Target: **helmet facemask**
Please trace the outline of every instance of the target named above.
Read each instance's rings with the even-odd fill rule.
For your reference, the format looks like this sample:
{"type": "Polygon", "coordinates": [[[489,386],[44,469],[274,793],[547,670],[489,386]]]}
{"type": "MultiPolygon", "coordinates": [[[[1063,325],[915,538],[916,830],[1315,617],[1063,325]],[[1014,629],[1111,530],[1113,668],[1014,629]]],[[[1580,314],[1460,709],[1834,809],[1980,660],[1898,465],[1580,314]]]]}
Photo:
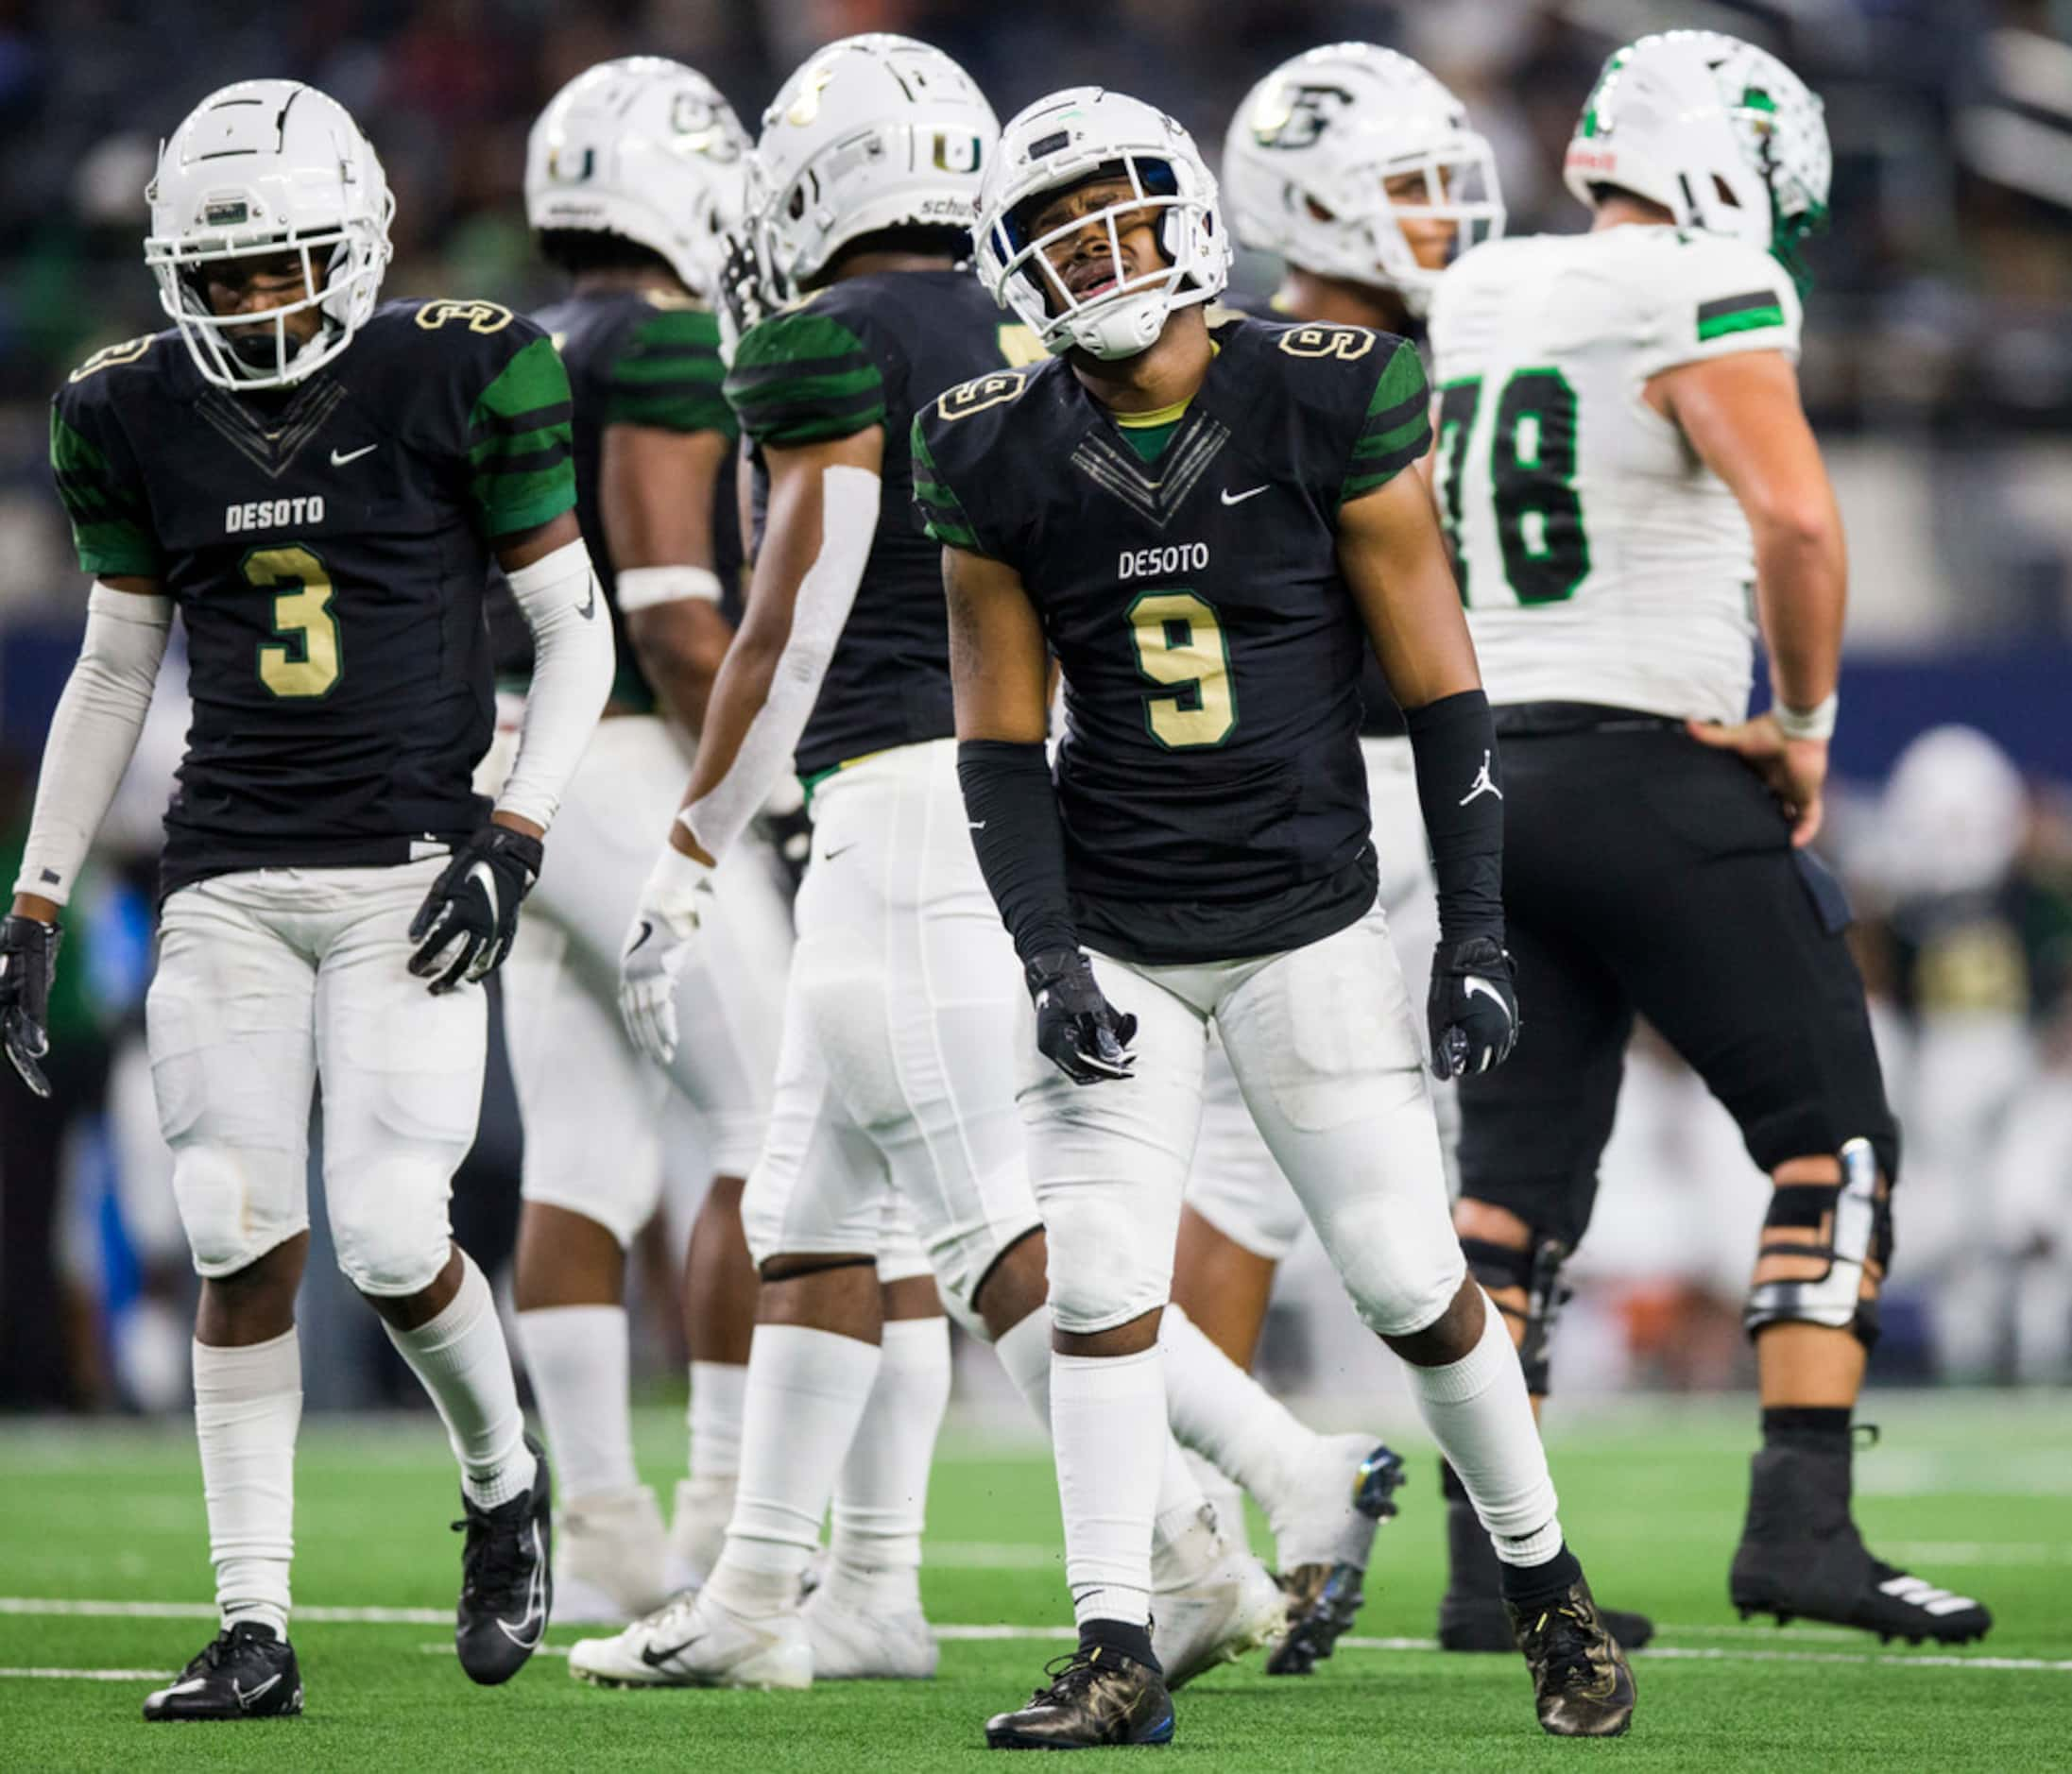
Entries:
{"type": "Polygon", "coordinates": [[[1466,251],[1502,234],[1506,213],[1498,192],[1494,158],[1484,138],[1466,132],[1426,150],[1394,158],[1361,171],[1367,187],[1359,193],[1358,207],[1336,212],[1321,195],[1308,197],[1310,203],[1330,213],[1344,238],[1344,253],[1335,265],[1307,267],[1396,288],[1412,313],[1423,316],[1444,269],[1466,251]],[[1405,224],[1445,226],[1450,232],[1442,263],[1429,267],[1422,264],[1405,224]],[[1372,269],[1350,269],[1361,263],[1372,269]]]}
{"type": "Polygon", "coordinates": [[[146,244],[146,260],[158,281],[162,305],[179,329],[204,378],[220,387],[246,389],[284,386],[305,379],[344,350],[358,323],[371,311],[389,255],[386,226],[393,213],[393,196],[385,192],[385,204],[378,230],[367,222],[345,221],[333,228],[254,239],[250,235],[154,239],[146,244]],[[278,258],[292,252],[300,269],[303,296],[259,312],[218,315],[210,306],[205,289],[210,266],[241,260],[278,258]],[[289,319],[315,310],[319,329],[305,341],[289,331],[289,319]]]}
{"type": "Polygon", "coordinates": [[[1106,360],[1136,355],[1155,342],[1173,309],[1210,299],[1216,290],[1196,284],[1190,274],[1216,229],[1212,207],[1204,196],[1183,194],[1172,162],[1164,157],[1126,152],[1064,185],[1031,195],[994,226],[988,246],[999,264],[997,277],[1010,303],[1053,353],[1061,341],[1106,360]],[[1072,289],[1072,259],[1062,269],[1052,260],[1051,247],[1091,230],[1101,229],[1115,280],[1081,295],[1072,289]],[[1132,195],[1032,236],[1028,221],[1059,196],[1088,182],[1125,179],[1132,195]],[[1124,223],[1134,231],[1148,220],[1161,263],[1122,276],[1124,223]]]}

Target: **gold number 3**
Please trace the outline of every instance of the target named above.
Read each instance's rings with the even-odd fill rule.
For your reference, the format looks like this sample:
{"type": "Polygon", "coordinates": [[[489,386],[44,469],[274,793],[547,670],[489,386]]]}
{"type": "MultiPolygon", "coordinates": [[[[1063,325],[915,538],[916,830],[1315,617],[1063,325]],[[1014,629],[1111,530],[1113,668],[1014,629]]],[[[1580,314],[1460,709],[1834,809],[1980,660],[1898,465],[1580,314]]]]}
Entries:
{"type": "Polygon", "coordinates": [[[273,599],[273,627],[282,643],[261,643],[257,649],[257,672],[269,692],[281,698],[314,698],[328,695],[343,674],[339,630],[329,607],[334,592],[319,556],[302,545],[290,545],[253,551],[246,556],[242,570],[248,582],[257,588],[285,587],[273,599]]]}
{"type": "Polygon", "coordinates": [[[1151,734],[1170,750],[1221,745],[1237,725],[1237,710],[1226,640],[1212,606],[1190,591],[1148,592],[1133,602],[1129,611],[1139,671],[1153,683],[1172,687],[1177,693],[1146,698],[1146,725],[1151,734]]]}

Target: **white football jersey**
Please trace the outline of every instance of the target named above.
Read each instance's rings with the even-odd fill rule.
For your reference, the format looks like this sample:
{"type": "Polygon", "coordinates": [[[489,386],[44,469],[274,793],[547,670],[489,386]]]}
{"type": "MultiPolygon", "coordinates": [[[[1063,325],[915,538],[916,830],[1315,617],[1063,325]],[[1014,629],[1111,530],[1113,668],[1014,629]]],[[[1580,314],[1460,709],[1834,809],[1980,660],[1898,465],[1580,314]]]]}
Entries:
{"type": "Polygon", "coordinates": [[[1504,239],[1475,248],[1443,275],[1430,312],[1430,338],[1440,400],[1433,486],[1452,546],[1484,683],[1493,705],[1546,700],[1600,703],[1677,717],[1744,719],[1752,677],[1755,570],[1751,531],[1734,495],[1643,396],[1650,378],[1679,364],[1748,350],[1798,351],[1801,310],[1789,275],[1770,255],[1738,241],[1667,226],[1623,225],[1590,234],[1504,239]]]}

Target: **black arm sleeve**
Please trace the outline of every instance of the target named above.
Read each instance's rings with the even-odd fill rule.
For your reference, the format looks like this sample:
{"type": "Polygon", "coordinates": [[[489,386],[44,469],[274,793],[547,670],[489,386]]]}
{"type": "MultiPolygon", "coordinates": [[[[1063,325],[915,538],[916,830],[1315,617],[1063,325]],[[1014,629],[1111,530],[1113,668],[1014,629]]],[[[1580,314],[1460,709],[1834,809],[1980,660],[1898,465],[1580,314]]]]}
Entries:
{"type": "Polygon", "coordinates": [[[1413,747],[1419,795],[1435,870],[1441,938],[1449,943],[1484,935],[1502,942],[1504,930],[1502,896],[1503,806],[1499,765],[1490,710],[1484,692],[1479,689],[1451,695],[1404,713],[1413,747]]]}
{"type": "Polygon", "coordinates": [[[1066,884],[1063,839],[1051,771],[1044,744],[965,740],[958,747],[958,772],[973,842],[985,878],[1024,964],[1039,954],[1079,947],[1066,884]]]}

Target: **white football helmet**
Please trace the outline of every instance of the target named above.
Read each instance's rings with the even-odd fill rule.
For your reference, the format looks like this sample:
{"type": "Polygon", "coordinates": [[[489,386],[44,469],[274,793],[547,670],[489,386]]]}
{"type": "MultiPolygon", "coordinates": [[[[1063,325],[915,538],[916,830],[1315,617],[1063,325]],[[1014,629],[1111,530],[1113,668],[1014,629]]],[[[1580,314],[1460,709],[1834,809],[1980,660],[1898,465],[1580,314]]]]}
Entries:
{"type": "Polygon", "coordinates": [[[1805,283],[1795,248],[1804,237],[1826,225],[1832,161],[1822,102],[1777,57],[1721,33],[1680,30],[1646,36],[1612,54],[1589,96],[1566,157],[1564,180],[1572,194],[1594,209],[1593,185],[1613,184],[1667,208],[1679,225],[1732,236],[1772,252],[1805,283]]]}
{"type": "Polygon", "coordinates": [[[1451,223],[1454,232],[1452,258],[1502,232],[1505,216],[1494,156],[1487,140],[1470,128],[1464,105],[1443,84],[1411,58],[1367,43],[1346,43],[1313,49],[1280,65],[1251,90],[1235,115],[1225,140],[1222,174],[1225,208],[1238,241],[1313,273],[1395,288],[1413,313],[1423,314],[1441,272],[1420,266],[1400,224],[1406,220],[1451,223]],[[1383,185],[1407,175],[1422,178],[1423,196],[1390,198],[1383,185]]]}
{"type": "Polygon", "coordinates": [[[726,237],[743,219],[749,137],[725,98],[704,77],[678,62],[659,57],[626,57],[594,65],[561,89],[533,126],[528,144],[525,187],[528,222],[535,230],[607,231],[659,253],[691,292],[708,299],[715,293],[727,251],[726,237]]]}
{"type": "Polygon", "coordinates": [[[391,249],[388,230],[395,205],[378,157],[349,112],[334,99],[307,85],[286,79],[259,79],[228,85],[202,101],[161,146],[156,173],[146,193],[152,218],[145,257],[157,278],[163,305],[177,326],[202,377],[218,387],[245,389],[287,385],[303,379],[342,352],[372,312],[391,249]],[[276,255],[298,249],[312,296],[265,313],[216,316],[200,288],[199,268],[213,262],[276,255]],[[305,344],[288,334],[286,319],[314,307],[321,315],[321,331],[305,344]]]}
{"type": "Polygon", "coordinates": [[[982,191],[977,259],[979,273],[989,293],[1035,331],[1046,350],[1055,356],[1076,347],[1102,360],[1131,357],[1154,345],[1173,310],[1211,300],[1226,284],[1233,251],[1219,216],[1217,185],[1187,129],[1143,101],[1093,86],[1058,92],[1028,107],[1004,128],[999,155],[982,191]],[[1045,249],[1092,225],[1105,225],[1111,260],[1119,268],[1122,255],[1117,220],[1149,209],[1159,211],[1156,232],[1165,262],[1079,298],[1048,258],[1045,249]],[[1128,179],[1133,196],[1032,238],[1026,224],[1042,198],[1103,174],[1128,179]]]}
{"type": "Polygon", "coordinates": [[[818,51],[789,77],[768,108],[749,166],[749,222],[772,302],[783,300],[818,278],[845,245],[866,234],[901,227],[943,228],[969,232],[975,223],[980,178],[997,145],[1000,129],[991,107],[969,76],[945,53],[914,40],[885,32],[843,39],[818,51]]]}

